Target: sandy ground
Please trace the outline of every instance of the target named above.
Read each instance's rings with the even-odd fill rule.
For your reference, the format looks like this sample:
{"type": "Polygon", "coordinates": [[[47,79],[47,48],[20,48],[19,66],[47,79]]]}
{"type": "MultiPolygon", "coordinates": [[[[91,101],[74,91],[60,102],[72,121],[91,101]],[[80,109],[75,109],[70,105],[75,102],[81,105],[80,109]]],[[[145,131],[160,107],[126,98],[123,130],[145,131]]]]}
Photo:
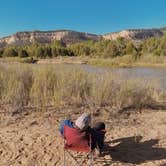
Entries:
{"type": "Polygon", "coordinates": [[[37,64],[87,64],[88,61],[84,59],[82,59],[79,57],[56,57],[58,58],[44,59],[39,59],[37,62],[37,64]]]}
{"type": "MultiPolygon", "coordinates": [[[[57,109],[52,109],[42,112],[35,112],[32,110],[28,110],[18,114],[15,114],[1,108],[0,113],[0,166],[63,166],[63,140],[58,132],[59,122],[63,119],[65,115],[71,115],[69,116],[74,119],[85,109],[67,109],[62,111],[57,109]],[[64,112],[66,111],[64,116],[64,112]]],[[[135,113],[129,112],[117,114],[107,109],[98,109],[94,117],[94,122],[100,120],[105,122],[107,126],[107,131],[105,143],[106,149],[102,157],[94,157],[94,166],[131,166],[135,165],[142,166],[166,166],[166,110],[160,110],[156,111],[152,110],[145,110],[141,113],[135,113]]],[[[66,152],[67,166],[74,166],[74,160],[66,152]]],[[[72,153],[79,160],[87,158],[84,154],[80,159],[80,154],[72,153]]],[[[87,165],[85,160],[83,165],[87,165]]]]}

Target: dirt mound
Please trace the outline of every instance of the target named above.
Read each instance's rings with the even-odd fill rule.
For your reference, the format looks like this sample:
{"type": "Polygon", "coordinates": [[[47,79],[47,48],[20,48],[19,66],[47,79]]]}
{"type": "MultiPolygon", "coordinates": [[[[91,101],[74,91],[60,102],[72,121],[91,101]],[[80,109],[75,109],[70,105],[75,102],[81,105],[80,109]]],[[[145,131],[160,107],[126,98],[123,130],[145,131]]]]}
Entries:
{"type": "MultiPolygon", "coordinates": [[[[98,114],[94,117],[94,121],[101,120],[105,120],[107,126],[106,143],[106,147],[103,156],[94,158],[94,166],[105,166],[109,165],[114,166],[129,166],[133,165],[146,166],[162,166],[166,165],[166,111],[151,111],[146,110],[141,114],[130,113],[113,116],[108,110],[106,114],[100,110],[98,114]]],[[[51,110],[43,112],[29,112],[17,114],[13,114],[1,111],[0,114],[0,166],[46,166],[44,165],[53,166],[59,166],[63,165],[63,140],[60,135],[58,129],[59,122],[64,118],[64,114],[59,112],[59,110],[51,110]]],[[[67,153],[67,165],[74,165],[74,161],[67,153]]],[[[75,110],[74,114],[70,112],[69,114],[74,118],[75,118],[80,110],[75,110]]],[[[80,155],[72,154],[77,157],[80,155]]]]}

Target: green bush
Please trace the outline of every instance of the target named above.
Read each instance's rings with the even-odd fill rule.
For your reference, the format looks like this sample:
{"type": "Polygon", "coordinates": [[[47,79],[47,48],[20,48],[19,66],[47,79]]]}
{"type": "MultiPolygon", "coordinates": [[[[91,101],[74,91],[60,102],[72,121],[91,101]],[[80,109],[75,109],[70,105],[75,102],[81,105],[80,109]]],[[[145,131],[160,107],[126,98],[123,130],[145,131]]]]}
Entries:
{"type": "Polygon", "coordinates": [[[0,50],[0,56],[1,58],[3,54],[3,50],[0,50]]]}
{"type": "Polygon", "coordinates": [[[24,58],[29,56],[26,50],[22,49],[20,51],[19,49],[18,55],[19,57],[24,58]]]}
{"type": "Polygon", "coordinates": [[[8,47],[10,48],[5,48],[4,53],[3,51],[3,56],[6,57],[14,57],[18,56],[18,51],[17,53],[16,49],[12,48],[8,47]]]}

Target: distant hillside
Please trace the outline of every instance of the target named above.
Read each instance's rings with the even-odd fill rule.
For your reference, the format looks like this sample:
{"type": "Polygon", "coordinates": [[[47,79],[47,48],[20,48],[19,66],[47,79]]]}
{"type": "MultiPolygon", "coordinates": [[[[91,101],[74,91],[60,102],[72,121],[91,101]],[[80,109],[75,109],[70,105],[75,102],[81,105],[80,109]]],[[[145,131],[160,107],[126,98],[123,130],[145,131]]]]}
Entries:
{"type": "Polygon", "coordinates": [[[19,32],[10,36],[4,37],[0,39],[0,48],[5,47],[9,45],[24,45],[31,44],[35,42],[42,43],[50,43],[56,40],[58,40],[67,45],[81,41],[93,40],[94,41],[100,40],[101,38],[110,40],[114,40],[118,38],[118,37],[122,37],[127,39],[136,40],[142,40],[146,39],[150,37],[159,37],[163,35],[163,30],[165,30],[166,28],[162,28],[160,29],[141,29],[125,30],[118,32],[109,33],[104,35],[99,35],[82,32],[78,32],[69,30],[47,31],[33,31],[19,32]]]}
{"type": "Polygon", "coordinates": [[[127,39],[138,40],[142,40],[152,37],[160,37],[164,34],[163,33],[161,30],[157,29],[134,29],[130,30],[124,30],[119,32],[111,33],[103,35],[103,36],[105,39],[114,40],[118,38],[119,37],[121,37],[127,39]]]}
{"type": "Polygon", "coordinates": [[[166,27],[161,27],[163,28],[160,28],[161,31],[166,32],[166,27]]]}
{"type": "Polygon", "coordinates": [[[42,43],[50,43],[56,40],[58,40],[67,45],[73,43],[80,41],[93,40],[95,41],[100,39],[101,37],[101,36],[93,34],[83,32],[79,32],[67,30],[59,30],[57,31],[39,31],[23,32],[19,32],[10,36],[5,37],[0,39],[0,47],[4,47],[8,45],[23,45],[30,44],[35,42],[42,43]]]}

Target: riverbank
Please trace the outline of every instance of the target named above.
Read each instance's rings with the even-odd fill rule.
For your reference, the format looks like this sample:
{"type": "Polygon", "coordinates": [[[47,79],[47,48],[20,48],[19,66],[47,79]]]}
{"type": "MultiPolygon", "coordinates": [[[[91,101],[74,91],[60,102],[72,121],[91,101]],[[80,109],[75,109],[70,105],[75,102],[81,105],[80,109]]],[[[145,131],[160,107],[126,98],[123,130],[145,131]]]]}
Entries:
{"type": "Polygon", "coordinates": [[[157,57],[150,55],[143,56],[137,59],[133,59],[133,57],[129,55],[125,55],[121,57],[111,58],[94,58],[86,56],[68,57],[70,56],[61,56],[54,58],[36,59],[28,57],[29,58],[20,58],[16,57],[4,58],[0,58],[0,62],[7,63],[7,62],[12,63],[28,63],[47,64],[87,64],[95,66],[104,67],[120,67],[124,68],[129,67],[166,67],[166,57],[164,56],[157,56],[157,57]]]}
{"type": "Polygon", "coordinates": [[[39,64],[60,64],[86,64],[103,67],[166,67],[166,57],[157,57],[147,56],[143,56],[137,60],[133,59],[133,57],[129,55],[125,55],[125,56],[113,58],[99,58],[81,57],[59,57],[51,59],[41,59],[36,62],[39,64]]]}
{"type": "Polygon", "coordinates": [[[155,58],[157,57],[151,58],[153,57],[148,57],[142,58],[138,60],[134,60],[132,57],[125,55],[127,56],[114,58],[113,59],[109,58],[98,58],[80,57],[59,57],[51,59],[41,59],[37,61],[37,64],[87,64],[95,66],[104,67],[141,67],[166,67],[166,59],[165,57],[161,57],[155,58]]]}
{"type": "MultiPolygon", "coordinates": [[[[47,165],[63,166],[63,140],[59,133],[59,125],[60,121],[67,117],[75,120],[82,112],[89,112],[93,113],[93,119],[94,123],[98,121],[105,121],[107,129],[106,140],[106,148],[103,156],[94,158],[94,162],[95,166],[111,165],[112,166],[165,166],[166,162],[166,132],[165,134],[166,126],[166,94],[162,91],[158,91],[151,80],[149,84],[145,80],[137,79],[129,79],[122,81],[116,73],[103,72],[100,76],[96,74],[87,72],[77,65],[49,65],[36,65],[19,63],[15,64],[6,62],[0,64],[0,129],[0,163],[3,165],[10,165],[14,166],[25,165],[36,165],[40,166],[47,165]]],[[[73,160],[68,156],[68,165],[74,165],[73,160]]]]}
{"type": "MultiPolygon", "coordinates": [[[[46,165],[63,166],[63,140],[59,133],[59,123],[65,118],[64,113],[65,111],[67,116],[74,120],[83,112],[93,111],[93,123],[100,121],[104,121],[106,124],[106,130],[107,130],[105,142],[105,149],[104,154],[100,157],[94,157],[94,166],[101,166],[107,165],[114,166],[165,166],[166,162],[166,110],[151,110],[143,109],[142,112],[137,112],[130,110],[121,113],[108,107],[94,109],[90,110],[82,107],[78,108],[74,107],[62,108],[48,108],[42,112],[34,111],[33,108],[28,108],[19,113],[12,112],[3,105],[1,105],[0,112],[0,163],[3,165],[10,165],[14,166],[25,165],[36,165],[41,166],[46,165]]],[[[74,165],[73,159],[67,155],[67,165],[74,165]]],[[[76,157],[78,157],[76,153],[72,154],[76,157]]]]}
{"type": "MultiPolygon", "coordinates": [[[[0,65],[0,89],[1,87],[0,96],[0,102],[6,104],[11,103],[15,109],[21,109],[27,106],[32,106],[37,107],[41,109],[46,106],[51,106],[49,105],[58,106],[64,105],[68,106],[72,105],[81,106],[85,106],[89,104],[94,105],[115,107],[121,109],[128,107],[136,108],[138,109],[148,107],[157,103],[165,100],[166,95],[164,90],[161,89],[165,87],[162,82],[160,87],[157,86],[159,85],[153,77],[148,80],[142,79],[142,74],[139,79],[133,76],[138,76],[137,71],[131,75],[125,74],[125,77],[120,77],[125,73],[123,71],[113,72],[103,72],[98,78],[98,74],[94,72],[88,72],[84,69],[79,66],[43,65],[19,64],[13,65],[4,63],[0,65]]],[[[151,72],[150,70],[147,74],[151,72]]]]}

